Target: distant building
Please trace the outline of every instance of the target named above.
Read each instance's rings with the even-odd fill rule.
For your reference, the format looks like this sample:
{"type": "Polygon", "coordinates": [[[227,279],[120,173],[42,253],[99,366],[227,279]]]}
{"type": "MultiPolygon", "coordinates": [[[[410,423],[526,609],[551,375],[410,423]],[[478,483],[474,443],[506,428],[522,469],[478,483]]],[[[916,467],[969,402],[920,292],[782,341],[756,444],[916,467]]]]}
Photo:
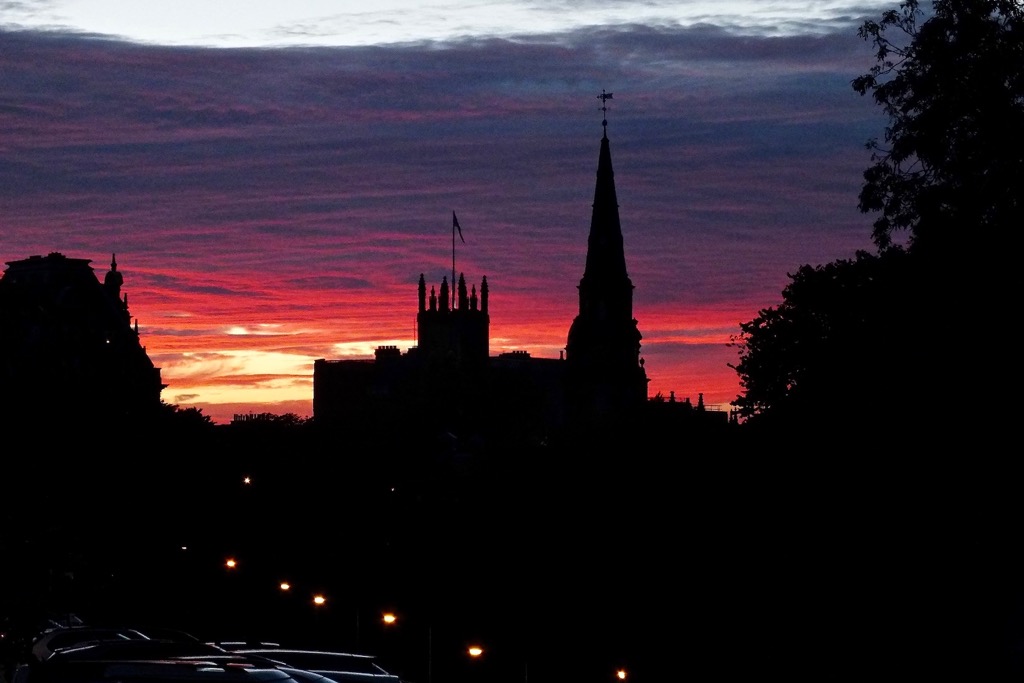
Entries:
{"type": "Polygon", "coordinates": [[[56,424],[74,420],[118,420],[150,415],[160,407],[163,386],[159,368],[155,367],[139,340],[137,322],[132,327],[127,294],[122,294],[123,277],[114,258],[101,284],[87,259],[69,258],[58,252],[7,263],[0,286],[0,420],[38,419],[56,424]]]}
{"type": "MultiPolygon", "coordinates": [[[[429,291],[422,273],[418,285],[417,344],[403,353],[395,346],[377,348],[374,359],[315,360],[313,378],[313,419],[317,424],[356,430],[376,430],[384,436],[407,430],[434,429],[458,435],[514,434],[518,438],[543,440],[554,433],[617,426],[665,426],[671,424],[698,424],[688,416],[705,413],[702,399],[697,409],[687,402],[647,400],[648,381],[640,353],[641,334],[632,310],[633,285],[627,272],[610,149],[606,128],[601,143],[586,263],[579,289],[579,311],[569,329],[564,356],[557,359],[532,358],[525,350],[489,356],[488,282],[485,277],[468,292],[464,275],[460,274],[454,298],[447,277],[429,291]]],[[[720,422],[725,425],[729,417],[723,411],[720,422]]]]}
{"type": "Polygon", "coordinates": [[[583,425],[633,419],[646,404],[648,380],[640,353],[642,335],[632,311],[633,285],[627,273],[609,141],[605,130],[601,143],[585,270],[579,285],[579,311],[569,330],[566,348],[567,376],[567,409],[573,423],[583,425]]]}
{"type": "Polygon", "coordinates": [[[425,277],[421,274],[418,286],[417,345],[403,354],[396,346],[379,346],[373,359],[339,360],[320,359],[314,362],[313,417],[316,423],[358,429],[398,430],[418,427],[463,435],[509,429],[545,432],[559,423],[564,366],[561,360],[535,359],[525,351],[489,356],[488,282],[483,277],[478,295],[475,285],[468,294],[464,276],[460,276],[456,298],[452,307],[447,277],[443,279],[438,290],[431,286],[428,298],[425,277]]]}

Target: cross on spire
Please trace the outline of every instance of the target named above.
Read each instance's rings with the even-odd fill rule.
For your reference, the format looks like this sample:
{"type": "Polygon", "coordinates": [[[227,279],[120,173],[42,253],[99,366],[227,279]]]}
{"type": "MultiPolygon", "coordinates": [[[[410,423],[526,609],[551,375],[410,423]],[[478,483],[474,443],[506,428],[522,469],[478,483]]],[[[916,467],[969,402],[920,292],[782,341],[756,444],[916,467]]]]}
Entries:
{"type": "Polygon", "coordinates": [[[602,125],[606,134],[607,124],[607,120],[606,116],[607,108],[607,100],[613,99],[613,93],[606,92],[602,88],[602,93],[596,97],[602,101],[602,105],[601,109],[603,113],[602,125]]]}

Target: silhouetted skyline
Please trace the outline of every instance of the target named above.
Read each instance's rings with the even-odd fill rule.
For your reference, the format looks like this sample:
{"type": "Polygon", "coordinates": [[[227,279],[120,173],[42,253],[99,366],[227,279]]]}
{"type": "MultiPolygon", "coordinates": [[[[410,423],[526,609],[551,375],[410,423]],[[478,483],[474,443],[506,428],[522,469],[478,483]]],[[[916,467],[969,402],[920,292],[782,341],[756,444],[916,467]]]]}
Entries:
{"type": "Polygon", "coordinates": [[[451,214],[456,211],[466,242],[455,246],[459,271],[487,276],[492,288],[491,348],[556,359],[565,346],[584,263],[595,169],[593,151],[602,131],[601,91],[614,92],[607,115],[615,152],[621,219],[650,392],[725,406],[740,392],[728,339],[763,308],[777,304],[790,271],[870,248],[870,219],[855,208],[868,157],[863,143],[884,128],[880,112],[849,86],[873,61],[855,27],[872,8],[858,4],[846,17],[806,15],[810,24],[750,25],[732,34],[722,13],[705,25],[624,24],[576,27],[507,42],[480,28],[479,40],[448,38],[437,44],[218,50],[140,44],[66,32],[2,29],[5,151],[0,168],[4,262],[57,251],[102,267],[108,254],[116,252],[142,342],[168,385],[163,400],[201,409],[220,423],[249,411],[311,415],[312,364],[315,358],[369,357],[378,345],[414,345],[414,286],[421,271],[433,282],[451,271],[451,214]]]}

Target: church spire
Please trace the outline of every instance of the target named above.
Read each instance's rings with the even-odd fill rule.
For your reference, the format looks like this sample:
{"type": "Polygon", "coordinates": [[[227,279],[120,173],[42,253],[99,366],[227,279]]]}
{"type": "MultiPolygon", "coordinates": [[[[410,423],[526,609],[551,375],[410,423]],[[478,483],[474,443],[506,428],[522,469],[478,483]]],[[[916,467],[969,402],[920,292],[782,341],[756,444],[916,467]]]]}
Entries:
{"type": "MultiPolygon", "coordinates": [[[[602,421],[615,416],[625,416],[646,402],[647,380],[640,354],[641,335],[632,311],[633,285],[627,273],[606,117],[602,122],[603,132],[601,140],[585,270],[579,285],[579,312],[570,327],[566,347],[567,376],[570,407],[580,419],[602,421]]],[[[602,112],[606,115],[610,93],[601,92],[602,112]]]]}
{"type": "Polygon", "coordinates": [[[603,134],[601,140],[585,268],[583,277],[579,286],[581,315],[585,309],[615,310],[622,313],[628,321],[632,319],[632,284],[627,273],[616,189],[609,142],[607,135],[607,101],[613,95],[604,91],[597,97],[602,100],[603,134]]]}
{"type": "Polygon", "coordinates": [[[586,264],[584,278],[607,279],[605,278],[628,279],[626,268],[618,204],[611,158],[610,145],[606,132],[602,137],[599,157],[586,264]]]}

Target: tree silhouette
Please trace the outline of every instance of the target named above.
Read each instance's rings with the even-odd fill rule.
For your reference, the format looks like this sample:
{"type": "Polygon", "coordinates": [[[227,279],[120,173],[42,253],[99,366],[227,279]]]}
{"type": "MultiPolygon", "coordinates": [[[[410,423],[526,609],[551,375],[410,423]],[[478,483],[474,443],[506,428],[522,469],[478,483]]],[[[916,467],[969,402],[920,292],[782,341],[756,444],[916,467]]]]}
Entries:
{"type": "Polygon", "coordinates": [[[866,21],[857,33],[873,44],[878,62],[868,73],[852,80],[853,88],[862,95],[870,93],[889,118],[883,141],[869,140],[873,165],[866,170],[858,204],[863,212],[878,212],[872,236],[879,249],[892,246],[894,232],[908,231],[908,245],[917,250],[957,250],[1002,234],[1024,223],[1021,219],[1021,188],[1024,181],[1024,121],[1024,6],[1017,0],[938,0],[926,22],[916,0],[907,0],[898,9],[885,12],[880,21],[866,21]]]}
{"type": "Polygon", "coordinates": [[[754,320],[741,324],[741,333],[732,340],[740,349],[740,360],[735,366],[745,393],[733,402],[742,417],[755,419],[769,414],[776,425],[797,426],[806,434],[833,431],[838,422],[855,423],[869,432],[884,425],[907,425],[909,417],[920,409],[916,392],[918,365],[902,351],[914,345],[913,335],[927,323],[909,303],[921,297],[909,254],[904,249],[891,249],[878,256],[859,251],[855,260],[840,260],[820,266],[801,265],[783,292],[782,304],[762,310],[754,320]]]}
{"type": "MultiPolygon", "coordinates": [[[[1006,393],[1007,378],[1014,385],[1012,364],[1000,371],[992,363],[994,341],[1010,307],[1009,294],[1016,290],[1016,251],[1003,246],[1024,223],[1021,189],[1024,183],[1024,57],[1024,5],[1018,0],[937,0],[926,21],[917,1],[903,2],[898,9],[884,13],[880,22],[865,21],[858,34],[874,46],[878,64],[851,83],[858,93],[871,95],[890,118],[883,142],[869,141],[873,165],[865,171],[859,206],[865,212],[878,212],[872,235],[879,248],[891,247],[894,233],[906,230],[908,247],[921,261],[918,271],[924,296],[918,303],[931,325],[921,331],[929,346],[921,350],[940,362],[934,371],[947,379],[922,389],[950,399],[973,397],[979,400],[1006,393]]],[[[957,421],[985,425],[975,409],[957,421]]]]}
{"type": "MultiPolygon", "coordinates": [[[[741,354],[736,366],[744,393],[733,402],[753,431],[752,452],[768,453],[760,438],[802,453],[838,482],[853,482],[849,510],[866,500],[879,514],[871,535],[871,545],[913,550],[887,556],[885,573],[909,578],[877,604],[876,626],[899,612],[892,605],[910,606],[898,629],[872,643],[876,652],[887,648],[896,665],[963,679],[1010,680],[1024,675],[1024,594],[1017,580],[1023,567],[1011,539],[1021,514],[1018,465],[1005,446],[1012,424],[999,414],[998,399],[1015,389],[1013,351],[1000,355],[993,341],[1006,324],[1000,300],[1014,290],[1016,250],[1005,247],[1009,236],[1024,224],[1021,208],[1024,166],[1024,7],[1019,0],[936,0],[927,14],[912,0],[861,26],[859,35],[874,44],[877,66],[851,82],[857,93],[870,94],[890,118],[882,141],[868,141],[872,156],[858,200],[861,211],[878,214],[871,235],[879,252],[815,267],[804,265],[791,275],[780,305],[763,310],[733,339],[741,354]]],[[[820,470],[801,466],[803,476],[820,470]]],[[[838,486],[825,484],[833,497],[838,486]]]]}
{"type": "Polygon", "coordinates": [[[855,91],[871,95],[891,119],[882,140],[868,141],[872,164],[865,172],[858,207],[865,213],[878,212],[871,234],[879,255],[858,254],[856,260],[799,269],[783,292],[783,304],[763,310],[732,340],[741,350],[737,369],[744,392],[734,403],[745,417],[774,415],[790,424],[845,425],[847,433],[892,422],[919,435],[934,428],[964,436],[981,426],[979,409],[958,410],[955,421],[943,416],[952,404],[974,394],[991,395],[999,376],[981,366],[993,303],[1009,291],[1013,250],[999,248],[999,241],[1024,224],[1020,194],[1024,183],[1024,20],[1021,2],[998,0],[938,0],[927,17],[915,0],[910,0],[859,27],[859,35],[873,44],[877,63],[868,73],[852,80],[855,91]]]}

